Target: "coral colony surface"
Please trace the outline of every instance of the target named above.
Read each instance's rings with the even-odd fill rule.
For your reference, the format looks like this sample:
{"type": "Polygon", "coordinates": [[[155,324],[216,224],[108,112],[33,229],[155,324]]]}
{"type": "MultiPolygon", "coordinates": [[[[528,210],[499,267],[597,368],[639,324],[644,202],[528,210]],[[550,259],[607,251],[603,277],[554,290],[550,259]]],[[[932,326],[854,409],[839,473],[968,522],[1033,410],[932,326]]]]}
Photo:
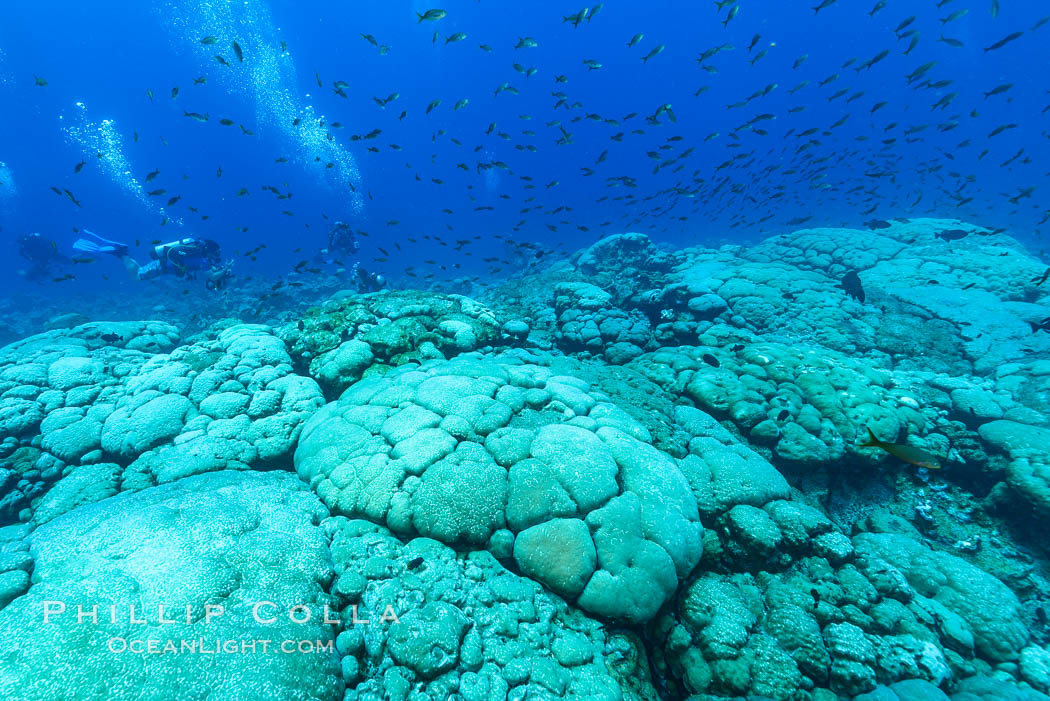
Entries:
{"type": "Polygon", "coordinates": [[[606,237],[560,261],[536,265],[510,281],[462,280],[429,290],[349,291],[330,278],[265,299],[248,284],[226,292],[223,307],[204,292],[192,315],[174,310],[157,291],[112,301],[106,322],[46,304],[4,303],[0,385],[0,693],[4,699],[626,699],[685,699],[1047,701],[1050,690],[1046,521],[1050,518],[1050,333],[1039,324],[1050,316],[1046,266],[1009,236],[957,221],[914,219],[876,230],[806,229],[744,247],[670,249],[634,233],[606,237]]]}

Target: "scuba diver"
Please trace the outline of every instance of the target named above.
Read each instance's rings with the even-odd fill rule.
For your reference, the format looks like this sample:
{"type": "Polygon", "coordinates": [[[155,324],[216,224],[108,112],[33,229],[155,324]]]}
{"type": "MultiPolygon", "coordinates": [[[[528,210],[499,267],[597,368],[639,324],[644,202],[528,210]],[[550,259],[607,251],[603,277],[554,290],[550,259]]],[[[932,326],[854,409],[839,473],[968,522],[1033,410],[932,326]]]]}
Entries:
{"type": "Polygon", "coordinates": [[[328,255],[351,255],[357,252],[360,248],[360,244],[357,240],[353,231],[348,224],[341,221],[336,221],[333,225],[329,232],[328,239],[328,246],[326,250],[328,255]]]}
{"type": "Polygon", "coordinates": [[[81,231],[96,240],[79,239],[73,244],[76,250],[91,253],[106,253],[121,259],[130,276],[138,280],[146,280],[168,274],[195,279],[198,273],[204,273],[207,288],[211,290],[222,290],[232,275],[233,260],[222,261],[218,243],[212,240],[202,240],[189,237],[154,246],[150,252],[151,260],[143,265],[130,257],[127,245],[104,238],[85,229],[81,231]]]}
{"type": "MultiPolygon", "coordinates": [[[[342,265],[338,258],[356,254],[360,248],[360,243],[357,239],[354,231],[345,222],[335,221],[328,235],[328,247],[320,250],[317,260],[326,263],[335,263],[342,265]]],[[[359,262],[355,262],[350,271],[350,277],[361,293],[376,292],[386,287],[387,281],[383,275],[367,271],[361,266],[359,262]]]]}
{"type": "Polygon", "coordinates": [[[20,237],[18,241],[19,255],[30,263],[30,268],[22,273],[28,280],[39,281],[47,277],[51,272],[52,268],[70,263],[70,259],[59,252],[58,247],[55,241],[47,239],[38,233],[30,233],[20,237]]]}
{"type": "Polygon", "coordinates": [[[367,271],[357,263],[355,263],[351,272],[352,277],[356,278],[359,289],[363,292],[375,292],[383,289],[386,285],[386,280],[384,276],[380,274],[367,271]]]}

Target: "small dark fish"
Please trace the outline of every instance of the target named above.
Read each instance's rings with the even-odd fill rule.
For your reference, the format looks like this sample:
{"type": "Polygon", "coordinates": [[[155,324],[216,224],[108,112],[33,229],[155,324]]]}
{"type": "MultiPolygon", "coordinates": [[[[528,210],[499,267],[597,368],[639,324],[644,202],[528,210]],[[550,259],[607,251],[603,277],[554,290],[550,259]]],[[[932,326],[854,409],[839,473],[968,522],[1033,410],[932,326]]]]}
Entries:
{"type": "Polygon", "coordinates": [[[731,347],[732,352],[738,352],[744,349],[746,347],[742,344],[736,344],[731,347]]]}
{"type": "Polygon", "coordinates": [[[302,331],[305,329],[305,325],[303,321],[299,320],[297,323],[297,326],[298,330],[302,331]]]}
{"type": "Polygon", "coordinates": [[[444,18],[448,13],[442,9],[427,9],[423,14],[417,13],[418,20],[417,24],[426,21],[435,21],[444,18]]]}
{"type": "Polygon", "coordinates": [[[1042,285],[1050,276],[1050,268],[1048,268],[1043,274],[1032,279],[1031,282],[1034,282],[1037,287],[1042,285]]]}
{"type": "Polygon", "coordinates": [[[416,557],[411,560],[407,565],[407,569],[412,570],[418,569],[422,565],[424,561],[424,557],[416,557]]]}
{"type": "Polygon", "coordinates": [[[237,58],[239,62],[243,62],[243,51],[240,45],[235,41],[232,42],[232,47],[237,58]]]}
{"type": "Polygon", "coordinates": [[[789,410],[784,409],[779,412],[776,420],[779,422],[782,422],[790,416],[789,410]]]}
{"type": "Polygon", "coordinates": [[[917,18],[916,16],[910,16],[901,22],[894,31],[898,36],[901,32],[903,30],[912,24],[917,18]]]}
{"type": "Polygon", "coordinates": [[[937,233],[935,237],[948,241],[955,241],[966,237],[970,233],[960,229],[944,230],[937,233]]]}
{"type": "Polygon", "coordinates": [[[984,48],[984,52],[987,52],[1001,48],[1013,41],[1019,38],[1023,35],[1023,32],[1015,32],[1005,37],[1001,40],[989,46],[984,48]]]}
{"type": "Polygon", "coordinates": [[[988,138],[991,138],[1007,131],[1018,127],[1017,123],[1011,123],[998,126],[989,133],[988,138]]]}
{"type": "Polygon", "coordinates": [[[873,219],[864,223],[864,225],[873,230],[890,228],[892,225],[890,222],[882,220],[873,219]]]}
{"type": "Polygon", "coordinates": [[[859,276],[855,270],[849,270],[840,281],[838,286],[844,290],[847,295],[855,299],[861,303],[865,302],[865,293],[859,276]]]}
{"type": "Polygon", "coordinates": [[[724,28],[737,16],[740,10],[740,5],[733,5],[728,14],[726,18],[722,23],[724,28]]]}
{"type": "Polygon", "coordinates": [[[708,353],[704,353],[702,357],[703,362],[713,367],[718,368],[720,367],[720,362],[712,355],[708,353]]]}
{"type": "Polygon", "coordinates": [[[1002,94],[1008,91],[1013,87],[1013,83],[1008,83],[999,85],[984,94],[985,100],[992,96],[1002,94]]]}
{"type": "Polygon", "coordinates": [[[100,338],[108,343],[113,343],[117,341],[121,338],[118,334],[112,333],[105,333],[100,336],[100,338]]]}

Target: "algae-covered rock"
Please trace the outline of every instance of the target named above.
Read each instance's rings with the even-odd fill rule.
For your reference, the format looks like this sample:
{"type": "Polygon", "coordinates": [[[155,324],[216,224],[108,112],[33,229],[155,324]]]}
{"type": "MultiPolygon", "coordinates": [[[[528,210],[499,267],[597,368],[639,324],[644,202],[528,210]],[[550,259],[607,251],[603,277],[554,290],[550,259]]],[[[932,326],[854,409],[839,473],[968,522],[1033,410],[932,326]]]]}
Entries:
{"type": "Polygon", "coordinates": [[[445,295],[408,290],[392,290],[366,295],[351,295],[330,300],[321,307],[310,309],[300,321],[282,327],[277,334],[286,342],[294,362],[303,366],[334,396],[362,377],[373,363],[396,365],[412,360],[427,359],[425,348],[430,347],[442,357],[450,357],[500,341],[502,324],[492,311],[475,300],[459,295],[445,295]]]}
{"type": "Polygon", "coordinates": [[[1043,515],[1050,514],[1050,429],[1009,420],[996,420],[982,425],[979,430],[981,438],[997,453],[1005,454],[1008,459],[1005,470],[1006,484],[1043,515]]]}

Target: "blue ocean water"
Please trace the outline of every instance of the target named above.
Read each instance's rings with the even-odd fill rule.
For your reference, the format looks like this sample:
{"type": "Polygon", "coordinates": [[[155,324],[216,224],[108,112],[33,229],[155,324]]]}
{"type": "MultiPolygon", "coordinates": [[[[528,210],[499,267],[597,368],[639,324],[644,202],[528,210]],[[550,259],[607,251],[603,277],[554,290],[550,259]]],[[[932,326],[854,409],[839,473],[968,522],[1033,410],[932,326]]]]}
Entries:
{"type": "MultiPolygon", "coordinates": [[[[17,236],[35,230],[67,249],[81,227],[133,245],[143,258],[149,241],[191,236],[215,239],[232,255],[266,244],[255,260],[238,259],[238,276],[277,276],[325,242],[330,221],[341,218],[365,233],[360,260],[403,285],[406,265],[424,274],[435,260],[459,275],[506,275],[508,265],[481,259],[505,257],[507,239],[573,250],[607,234],[633,229],[676,244],[748,241],[801,226],[853,225],[879,217],[946,216],[1004,228],[1038,250],[1045,221],[1047,89],[1036,67],[1046,63],[1046,26],[1035,26],[1050,9],[1036,0],[922,3],[833,2],[818,10],[802,2],[610,2],[591,7],[581,21],[566,21],[586,8],[563,3],[450,2],[442,20],[418,21],[428,3],[355,2],[304,8],[300,2],[7,3],[0,29],[0,134],[0,234],[9,253],[17,236]],[[1022,35],[995,50],[989,47],[1016,32],[1022,35]],[[537,45],[515,48],[524,36],[537,45]],[[209,115],[203,124],[185,114],[209,115]]],[[[118,283],[121,272],[116,260],[79,267],[55,296],[118,283]]],[[[9,282],[25,262],[10,253],[2,260],[9,282]]]]}

